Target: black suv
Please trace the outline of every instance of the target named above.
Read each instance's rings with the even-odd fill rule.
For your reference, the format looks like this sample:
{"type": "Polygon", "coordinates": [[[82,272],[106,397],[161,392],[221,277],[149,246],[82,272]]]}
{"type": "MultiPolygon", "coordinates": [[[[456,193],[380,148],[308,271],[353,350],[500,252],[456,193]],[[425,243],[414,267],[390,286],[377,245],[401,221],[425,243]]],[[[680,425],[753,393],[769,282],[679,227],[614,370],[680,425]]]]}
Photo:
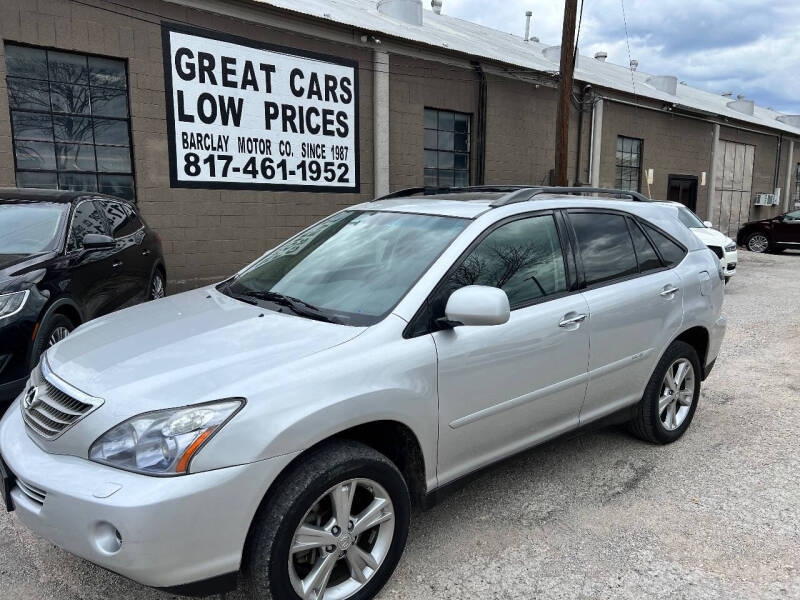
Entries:
{"type": "Polygon", "coordinates": [[[62,339],[81,323],[126,306],[165,295],[166,273],[160,239],[144,222],[133,203],[114,197],[88,192],[0,188],[0,402],[10,400],[21,390],[30,371],[37,363],[42,352],[62,339]]]}

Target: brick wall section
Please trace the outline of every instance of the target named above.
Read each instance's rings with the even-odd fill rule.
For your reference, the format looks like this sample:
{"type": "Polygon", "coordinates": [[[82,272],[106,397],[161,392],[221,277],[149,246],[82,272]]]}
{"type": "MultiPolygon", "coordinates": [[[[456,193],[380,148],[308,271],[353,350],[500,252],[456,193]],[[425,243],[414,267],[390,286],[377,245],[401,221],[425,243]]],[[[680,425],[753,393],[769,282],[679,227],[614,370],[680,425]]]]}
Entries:
{"type": "MultiPolygon", "coordinates": [[[[167,134],[160,18],[111,4],[106,8],[140,18],[135,18],[63,0],[3,0],[0,33],[4,42],[18,42],[128,59],[130,107],[138,204],[149,224],[157,230],[163,240],[171,292],[191,288],[220,279],[240,269],[263,252],[303,228],[341,208],[373,198],[372,139],[372,52],[312,39],[152,0],[131,2],[130,6],[173,20],[253,39],[359,60],[359,71],[360,179],[362,191],[359,195],[252,191],[170,189],[169,182],[167,134]]],[[[3,49],[0,45],[0,186],[15,186],[3,49]]]]}
{"type": "Polygon", "coordinates": [[[654,179],[649,191],[653,199],[667,199],[668,175],[692,175],[698,177],[697,214],[704,218],[707,213],[709,185],[699,186],[701,172],[706,171],[709,184],[711,175],[711,158],[713,142],[713,124],[675,114],[635,107],[607,100],[604,104],[603,135],[601,154],[600,183],[601,187],[614,187],[617,136],[623,136],[643,139],[643,149],[641,183],[641,192],[647,195],[646,169],[654,168],[654,179]]]}

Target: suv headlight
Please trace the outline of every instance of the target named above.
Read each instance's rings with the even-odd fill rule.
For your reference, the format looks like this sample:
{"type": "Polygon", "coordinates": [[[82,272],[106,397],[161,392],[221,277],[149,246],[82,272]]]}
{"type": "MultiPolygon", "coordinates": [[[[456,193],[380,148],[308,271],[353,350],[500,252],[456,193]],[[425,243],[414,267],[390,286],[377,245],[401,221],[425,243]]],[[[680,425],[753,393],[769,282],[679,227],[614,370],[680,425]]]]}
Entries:
{"type": "Polygon", "coordinates": [[[726,252],[732,252],[736,250],[737,248],[736,244],[730,240],[729,239],[729,243],[724,248],[726,252]]]}
{"type": "Polygon", "coordinates": [[[126,470],[149,475],[170,476],[186,474],[193,456],[244,406],[244,399],[233,398],[182,408],[156,411],[136,416],[116,426],[98,438],[92,445],[89,452],[90,460],[126,470]]]}
{"type": "Polygon", "coordinates": [[[0,319],[11,316],[21,310],[25,303],[29,294],[29,290],[24,290],[16,292],[4,294],[0,294],[0,319]]]}

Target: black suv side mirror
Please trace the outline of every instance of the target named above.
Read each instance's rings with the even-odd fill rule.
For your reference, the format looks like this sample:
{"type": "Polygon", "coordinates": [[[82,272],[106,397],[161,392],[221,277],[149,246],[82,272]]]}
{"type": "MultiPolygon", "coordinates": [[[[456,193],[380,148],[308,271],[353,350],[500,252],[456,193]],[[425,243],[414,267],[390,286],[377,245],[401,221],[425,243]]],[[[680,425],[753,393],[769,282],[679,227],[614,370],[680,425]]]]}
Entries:
{"type": "Polygon", "coordinates": [[[84,236],[82,242],[83,248],[86,250],[96,250],[113,248],[115,245],[113,238],[107,235],[90,233],[84,236]]]}

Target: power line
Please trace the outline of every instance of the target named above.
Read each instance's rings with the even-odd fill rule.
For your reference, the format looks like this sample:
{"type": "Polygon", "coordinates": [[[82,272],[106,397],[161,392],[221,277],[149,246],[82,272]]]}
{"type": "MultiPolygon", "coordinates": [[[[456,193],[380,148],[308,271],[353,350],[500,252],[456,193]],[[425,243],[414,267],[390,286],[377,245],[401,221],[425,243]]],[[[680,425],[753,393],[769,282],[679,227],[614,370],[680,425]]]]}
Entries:
{"type": "Polygon", "coordinates": [[[629,40],[627,22],[624,4],[624,0],[620,0],[625,31],[626,39],[627,52],[629,61],[629,66],[631,77],[632,85],[633,89],[634,101],[636,101],[636,97],[635,80],[630,49],[630,44],[629,40]]]}

